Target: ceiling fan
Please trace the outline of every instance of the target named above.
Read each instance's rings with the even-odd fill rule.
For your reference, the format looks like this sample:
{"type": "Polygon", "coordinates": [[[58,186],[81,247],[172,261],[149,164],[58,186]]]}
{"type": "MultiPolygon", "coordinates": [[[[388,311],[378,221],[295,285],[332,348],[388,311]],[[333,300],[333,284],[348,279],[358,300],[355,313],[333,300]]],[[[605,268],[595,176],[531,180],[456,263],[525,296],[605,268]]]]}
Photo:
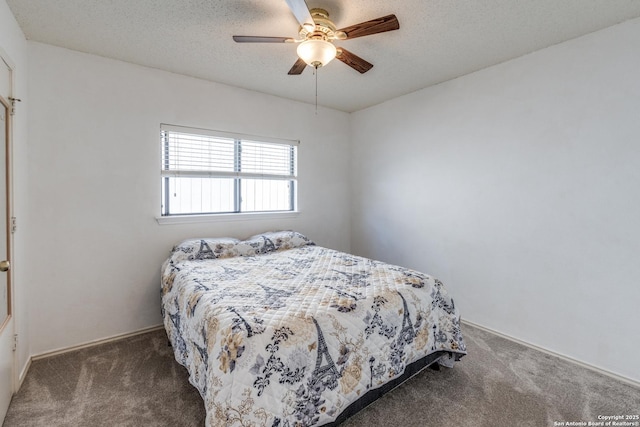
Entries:
{"type": "Polygon", "coordinates": [[[374,65],[343,48],[334,46],[333,40],[345,40],[399,29],[399,23],[396,16],[392,14],[337,30],[333,22],[329,18],[329,14],[326,10],[318,8],[309,9],[304,0],[285,0],[300,24],[299,39],[285,37],[239,36],[233,36],[233,40],[240,43],[299,43],[297,51],[299,58],[287,74],[291,75],[300,75],[308,65],[316,68],[327,65],[334,57],[361,73],[369,71],[374,65]]]}

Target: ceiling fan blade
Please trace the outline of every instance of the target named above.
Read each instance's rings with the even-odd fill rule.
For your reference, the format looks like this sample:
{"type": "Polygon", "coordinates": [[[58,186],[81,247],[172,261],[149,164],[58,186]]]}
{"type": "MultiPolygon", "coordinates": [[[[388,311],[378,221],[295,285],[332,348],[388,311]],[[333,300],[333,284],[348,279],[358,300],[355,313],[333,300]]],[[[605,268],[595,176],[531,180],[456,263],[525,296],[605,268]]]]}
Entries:
{"type": "Polygon", "coordinates": [[[336,58],[354,69],[362,74],[370,70],[373,66],[372,64],[352,53],[343,48],[338,48],[337,51],[336,58]]]}
{"type": "Polygon", "coordinates": [[[347,39],[351,39],[364,36],[400,29],[396,15],[392,14],[386,16],[354,25],[338,30],[338,32],[344,32],[347,39]]]}
{"type": "Polygon", "coordinates": [[[313,31],[315,24],[305,0],[286,0],[287,4],[301,26],[309,31],[313,31]]]}
{"type": "Polygon", "coordinates": [[[298,58],[298,59],[288,73],[290,75],[299,75],[303,72],[307,65],[302,59],[298,58]]]}
{"type": "Polygon", "coordinates": [[[288,37],[273,37],[251,36],[233,36],[233,40],[240,43],[280,43],[291,42],[296,41],[292,38],[288,37]]]}

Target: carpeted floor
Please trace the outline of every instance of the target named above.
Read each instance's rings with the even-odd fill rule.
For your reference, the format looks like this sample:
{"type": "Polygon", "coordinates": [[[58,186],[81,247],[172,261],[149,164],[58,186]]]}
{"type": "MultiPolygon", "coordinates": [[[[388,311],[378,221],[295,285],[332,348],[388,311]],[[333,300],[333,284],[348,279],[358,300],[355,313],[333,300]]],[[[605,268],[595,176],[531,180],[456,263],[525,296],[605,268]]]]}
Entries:
{"type": "MultiPolygon", "coordinates": [[[[462,329],[470,353],[452,369],[443,368],[439,371],[427,369],[345,422],[343,427],[377,426],[472,427],[551,427],[574,421],[587,423],[598,421],[598,415],[634,415],[640,413],[640,389],[531,349],[465,324],[462,329]]],[[[164,331],[156,331],[120,341],[34,361],[22,387],[13,399],[4,423],[4,427],[53,426],[203,426],[205,414],[202,401],[197,391],[188,382],[186,370],[174,361],[164,331]]]]}

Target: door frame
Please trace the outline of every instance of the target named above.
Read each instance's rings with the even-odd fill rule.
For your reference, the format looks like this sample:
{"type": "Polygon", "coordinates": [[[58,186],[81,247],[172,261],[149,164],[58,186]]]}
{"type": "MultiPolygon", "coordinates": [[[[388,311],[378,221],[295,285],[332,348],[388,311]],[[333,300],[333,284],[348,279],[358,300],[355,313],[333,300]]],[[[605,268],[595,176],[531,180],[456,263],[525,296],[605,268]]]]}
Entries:
{"type": "Polygon", "coordinates": [[[0,242],[0,244],[6,244],[7,250],[7,258],[11,263],[11,267],[7,274],[7,289],[8,311],[7,318],[0,327],[0,332],[5,332],[11,335],[14,344],[11,361],[12,380],[11,389],[12,394],[16,392],[19,381],[18,373],[16,367],[17,350],[16,345],[16,319],[14,313],[14,298],[15,292],[13,291],[14,279],[14,261],[13,257],[14,251],[13,224],[13,208],[14,204],[13,179],[13,125],[15,88],[15,64],[5,50],[0,45],[0,60],[6,64],[9,70],[9,94],[8,99],[0,98],[7,109],[5,147],[0,148],[5,150],[6,198],[6,242],[0,242]]]}
{"type": "MultiPolygon", "coordinates": [[[[6,207],[6,240],[7,260],[12,261],[12,245],[10,221],[11,216],[10,195],[10,161],[9,156],[10,152],[11,122],[11,103],[6,100],[0,95],[0,103],[7,111],[5,129],[5,147],[0,148],[5,150],[5,161],[6,207]]],[[[13,313],[12,286],[11,275],[12,269],[7,270],[7,316],[0,325],[0,332],[1,334],[13,318],[13,313]]],[[[0,245],[4,243],[0,242],[0,245]]]]}

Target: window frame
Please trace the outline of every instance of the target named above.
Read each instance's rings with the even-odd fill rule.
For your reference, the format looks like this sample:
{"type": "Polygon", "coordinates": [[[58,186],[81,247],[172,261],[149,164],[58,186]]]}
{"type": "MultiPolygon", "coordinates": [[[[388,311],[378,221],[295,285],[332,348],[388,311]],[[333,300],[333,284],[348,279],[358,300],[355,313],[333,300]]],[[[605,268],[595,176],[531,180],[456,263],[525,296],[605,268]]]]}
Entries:
{"type": "Polygon", "coordinates": [[[225,220],[275,218],[298,216],[298,187],[297,158],[300,141],[296,140],[269,137],[166,124],[160,124],[161,159],[160,164],[161,190],[160,216],[155,217],[159,223],[201,222],[221,219],[225,220]],[[203,137],[209,137],[233,140],[234,148],[234,159],[233,172],[212,172],[203,170],[194,172],[194,177],[199,173],[204,174],[211,178],[228,178],[233,179],[233,211],[205,212],[169,213],[171,208],[169,184],[171,177],[188,177],[190,169],[170,169],[169,164],[171,160],[169,153],[169,134],[172,132],[193,135],[203,137]],[[282,180],[289,183],[290,187],[288,193],[290,210],[242,211],[242,179],[265,180],[282,180]],[[252,144],[279,145],[288,145],[290,158],[287,175],[272,174],[263,171],[258,173],[242,172],[241,159],[243,142],[252,144]]]}

